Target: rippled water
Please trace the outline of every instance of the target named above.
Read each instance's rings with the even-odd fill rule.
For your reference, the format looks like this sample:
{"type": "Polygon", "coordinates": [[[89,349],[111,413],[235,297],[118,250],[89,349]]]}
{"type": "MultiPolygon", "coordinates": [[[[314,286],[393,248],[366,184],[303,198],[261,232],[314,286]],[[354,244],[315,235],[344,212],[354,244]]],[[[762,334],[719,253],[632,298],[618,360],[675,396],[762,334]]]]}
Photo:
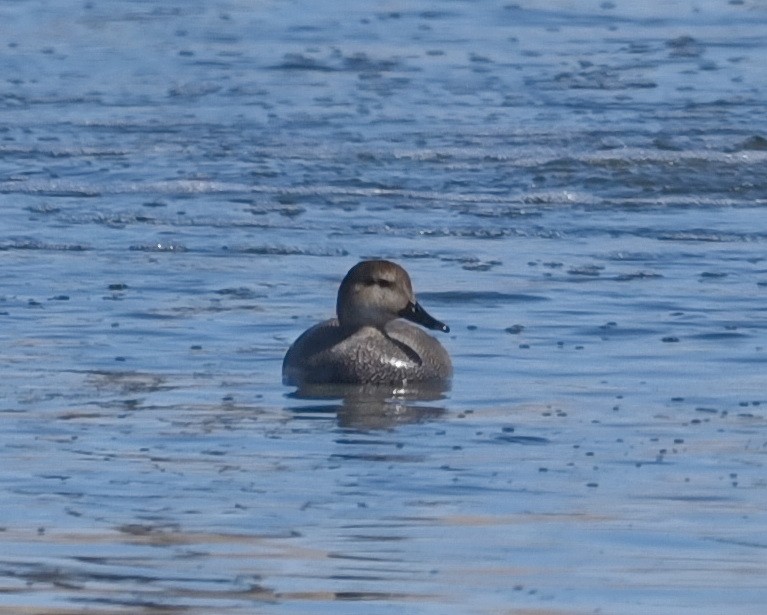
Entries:
{"type": "Polygon", "coordinates": [[[0,139],[1,262],[0,459],[0,613],[467,613],[762,614],[767,597],[767,375],[767,122],[764,115],[767,7],[762,1],[484,3],[426,0],[404,3],[98,0],[74,3],[20,0],[0,5],[3,37],[0,139]],[[440,398],[298,397],[280,383],[281,358],[291,341],[310,324],[332,314],[338,281],[355,261],[370,256],[392,258],[410,270],[421,303],[453,330],[440,338],[454,357],[453,391],[440,398]]]}

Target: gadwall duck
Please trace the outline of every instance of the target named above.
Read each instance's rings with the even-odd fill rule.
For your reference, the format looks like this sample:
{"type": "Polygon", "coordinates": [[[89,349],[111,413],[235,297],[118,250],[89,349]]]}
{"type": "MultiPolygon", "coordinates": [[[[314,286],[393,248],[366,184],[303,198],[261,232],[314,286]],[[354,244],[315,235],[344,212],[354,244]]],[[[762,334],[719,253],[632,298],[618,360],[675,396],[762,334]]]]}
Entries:
{"type": "Polygon", "coordinates": [[[409,274],[394,262],[382,260],[361,261],[351,268],[340,285],[337,300],[337,317],[314,325],[302,334],[288,350],[283,362],[283,381],[285,385],[323,384],[400,384],[427,383],[446,386],[452,377],[452,365],[448,353],[436,339],[402,318],[431,329],[449,332],[449,327],[428,314],[415,299],[409,274]]]}

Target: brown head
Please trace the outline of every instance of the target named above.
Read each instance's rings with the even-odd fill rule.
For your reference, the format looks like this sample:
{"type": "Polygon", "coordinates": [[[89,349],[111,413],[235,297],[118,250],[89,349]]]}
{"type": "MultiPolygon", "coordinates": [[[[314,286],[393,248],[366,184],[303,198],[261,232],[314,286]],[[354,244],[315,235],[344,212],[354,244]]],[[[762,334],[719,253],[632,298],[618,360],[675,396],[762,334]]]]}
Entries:
{"type": "Polygon", "coordinates": [[[416,301],[408,273],[400,266],[392,262],[384,260],[370,260],[361,262],[350,269],[340,285],[337,301],[337,315],[342,328],[351,332],[367,325],[381,329],[390,321],[399,318],[404,318],[431,329],[449,332],[449,327],[428,314],[416,301]]]}

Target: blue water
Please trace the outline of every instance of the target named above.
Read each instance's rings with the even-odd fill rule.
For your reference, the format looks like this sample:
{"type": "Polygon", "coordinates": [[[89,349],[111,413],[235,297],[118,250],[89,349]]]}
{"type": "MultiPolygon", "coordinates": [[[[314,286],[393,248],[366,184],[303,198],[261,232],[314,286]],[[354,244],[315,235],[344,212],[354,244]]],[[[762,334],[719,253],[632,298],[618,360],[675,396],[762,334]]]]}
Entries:
{"type": "Polygon", "coordinates": [[[765,115],[767,6],[757,0],[678,2],[479,2],[420,0],[410,3],[96,0],[80,2],[17,1],[0,4],[0,232],[0,416],[0,613],[477,613],[762,614],[767,600],[767,392],[767,121],[765,115]],[[350,266],[365,256],[394,259],[409,270],[422,305],[452,329],[440,339],[454,357],[453,390],[438,399],[301,399],[280,383],[281,357],[299,333],[334,310],[336,286],[350,266]]]}

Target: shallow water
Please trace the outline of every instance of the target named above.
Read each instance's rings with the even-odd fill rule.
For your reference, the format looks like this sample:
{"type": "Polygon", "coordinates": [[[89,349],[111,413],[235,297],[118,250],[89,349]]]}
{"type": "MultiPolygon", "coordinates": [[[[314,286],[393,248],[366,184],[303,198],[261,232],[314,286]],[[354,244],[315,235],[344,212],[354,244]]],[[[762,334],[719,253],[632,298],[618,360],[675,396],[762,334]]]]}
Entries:
{"type": "Polygon", "coordinates": [[[0,141],[2,381],[0,456],[0,613],[470,613],[761,614],[767,601],[767,413],[767,256],[767,123],[764,118],[767,7],[759,1],[534,3],[482,4],[464,2],[356,3],[99,1],[61,4],[30,0],[4,4],[0,141]],[[444,396],[297,397],[279,382],[282,355],[301,330],[332,313],[338,281],[357,259],[374,256],[395,259],[409,269],[422,304],[453,331],[440,337],[455,361],[454,387],[444,396]]]}

